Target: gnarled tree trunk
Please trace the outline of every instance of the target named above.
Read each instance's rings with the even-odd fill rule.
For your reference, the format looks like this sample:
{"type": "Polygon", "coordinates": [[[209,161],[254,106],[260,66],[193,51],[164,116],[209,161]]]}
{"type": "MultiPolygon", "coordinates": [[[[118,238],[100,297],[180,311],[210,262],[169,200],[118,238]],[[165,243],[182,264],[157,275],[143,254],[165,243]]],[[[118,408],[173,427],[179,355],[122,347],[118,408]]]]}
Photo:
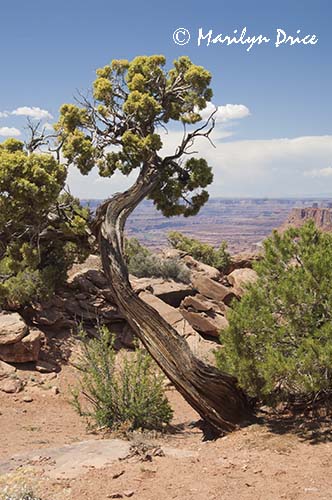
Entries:
{"type": "Polygon", "coordinates": [[[193,355],[185,339],[180,336],[177,331],[160,316],[157,311],[141,300],[133,291],[129,281],[127,267],[123,258],[123,233],[126,220],[135,207],[154,189],[158,176],[157,170],[151,165],[143,168],[137,180],[131,188],[125,192],[116,194],[104,203],[97,212],[95,227],[98,235],[103,267],[105,273],[109,280],[110,286],[114,299],[122,313],[147,350],[176,388],[209,426],[218,434],[233,430],[251,415],[250,407],[247,398],[238,386],[235,377],[222,373],[212,366],[204,363],[193,355]]]}

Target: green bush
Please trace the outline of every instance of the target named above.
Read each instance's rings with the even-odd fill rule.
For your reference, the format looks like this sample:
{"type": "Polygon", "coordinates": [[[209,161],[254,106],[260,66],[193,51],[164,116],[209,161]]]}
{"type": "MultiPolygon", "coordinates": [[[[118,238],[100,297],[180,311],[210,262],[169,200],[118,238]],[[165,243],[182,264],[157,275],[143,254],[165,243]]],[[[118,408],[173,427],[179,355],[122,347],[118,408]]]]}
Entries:
{"type": "Polygon", "coordinates": [[[220,341],[224,346],[217,355],[217,362],[220,369],[235,374],[238,378],[240,384],[251,396],[258,396],[263,400],[272,402],[314,397],[321,391],[331,391],[332,385],[332,235],[320,232],[312,222],[308,222],[302,229],[290,229],[281,236],[276,231],[265,243],[265,256],[255,267],[259,277],[256,283],[249,285],[247,292],[239,303],[236,303],[229,319],[230,323],[229,328],[221,333],[220,341]]]}
{"type": "Polygon", "coordinates": [[[184,251],[190,255],[195,259],[203,263],[214,267],[223,272],[229,264],[230,260],[230,255],[227,251],[227,244],[224,240],[220,245],[218,249],[216,249],[211,245],[202,242],[196,239],[187,237],[179,232],[174,231],[168,233],[168,240],[172,247],[178,250],[184,251]]]}
{"type": "Polygon", "coordinates": [[[66,169],[50,155],[34,153],[29,154],[24,149],[23,143],[15,139],[9,139],[0,144],[0,307],[19,307],[32,301],[49,297],[57,287],[65,281],[68,270],[75,261],[82,262],[90,252],[89,234],[87,223],[89,212],[80,206],[79,201],[69,195],[61,193],[66,179],[66,169]]]}
{"type": "Polygon", "coordinates": [[[107,329],[103,327],[100,330],[100,339],[84,339],[83,350],[78,367],[81,373],[80,385],[73,390],[73,398],[72,402],[80,415],[85,416],[99,427],[106,427],[112,429],[117,429],[124,423],[129,430],[140,429],[162,429],[163,425],[169,423],[172,417],[172,411],[164,392],[164,377],[159,371],[149,355],[141,349],[137,349],[129,358],[124,356],[120,363],[116,358],[116,352],[114,348],[114,339],[107,329]]]}
{"type": "Polygon", "coordinates": [[[150,252],[147,248],[140,244],[136,238],[131,238],[126,240],[125,251],[127,262],[129,272],[137,277],[161,277],[165,279],[171,279],[189,284],[190,278],[190,273],[186,266],[184,265],[177,258],[164,259],[150,252]]]}

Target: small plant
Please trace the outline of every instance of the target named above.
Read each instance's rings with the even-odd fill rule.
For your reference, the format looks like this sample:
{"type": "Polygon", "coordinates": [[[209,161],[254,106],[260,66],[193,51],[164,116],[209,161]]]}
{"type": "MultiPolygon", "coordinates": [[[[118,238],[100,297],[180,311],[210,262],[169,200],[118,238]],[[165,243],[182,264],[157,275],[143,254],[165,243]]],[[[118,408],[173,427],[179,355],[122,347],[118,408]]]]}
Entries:
{"type": "Polygon", "coordinates": [[[26,470],[20,470],[13,473],[1,476],[0,483],[0,500],[42,500],[33,491],[33,487],[29,483],[26,470]]]}
{"type": "Polygon", "coordinates": [[[184,265],[177,258],[164,259],[152,253],[135,238],[131,238],[126,240],[125,250],[128,267],[130,273],[137,277],[161,277],[165,279],[171,279],[186,283],[190,283],[190,273],[186,266],[184,265]]]}
{"type": "Polygon", "coordinates": [[[179,232],[174,231],[168,233],[168,241],[173,248],[186,252],[195,259],[203,263],[214,267],[223,272],[229,264],[230,260],[230,255],[227,250],[227,244],[224,240],[216,250],[213,246],[193,238],[188,237],[179,232]]]}
{"type": "Polygon", "coordinates": [[[3,500],[42,500],[34,494],[33,491],[24,487],[18,487],[15,491],[11,490],[5,491],[5,492],[1,494],[0,499],[3,500]]]}
{"type": "Polygon", "coordinates": [[[78,365],[81,375],[79,386],[72,390],[72,403],[81,416],[85,416],[99,427],[105,427],[115,430],[125,426],[128,430],[141,429],[162,429],[163,425],[169,423],[172,417],[172,410],[164,392],[164,376],[160,373],[149,355],[142,349],[137,349],[130,357],[124,356],[119,362],[114,346],[114,338],[105,327],[100,327],[100,338],[88,340],[83,332],[83,351],[78,365]]]}

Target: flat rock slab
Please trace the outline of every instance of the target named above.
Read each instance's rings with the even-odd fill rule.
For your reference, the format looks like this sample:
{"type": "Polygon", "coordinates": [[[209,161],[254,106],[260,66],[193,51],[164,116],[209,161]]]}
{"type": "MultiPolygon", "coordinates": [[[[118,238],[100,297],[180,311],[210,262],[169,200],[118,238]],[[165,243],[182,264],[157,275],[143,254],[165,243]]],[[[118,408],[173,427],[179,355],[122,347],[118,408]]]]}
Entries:
{"type": "Polygon", "coordinates": [[[74,478],[87,471],[88,467],[99,468],[104,466],[128,455],[131,442],[118,439],[112,439],[110,440],[90,440],[76,443],[55,448],[44,448],[37,450],[33,450],[24,454],[13,456],[9,461],[0,463],[0,474],[7,473],[23,466],[42,466],[47,476],[54,478],[74,478]]]}
{"type": "MultiPolygon", "coordinates": [[[[33,450],[24,454],[14,456],[9,460],[5,462],[0,462],[0,474],[6,474],[20,467],[29,466],[41,467],[47,476],[54,479],[63,478],[74,478],[86,472],[90,468],[102,468],[120,459],[124,459],[129,454],[131,442],[119,439],[109,439],[107,440],[90,440],[76,443],[56,448],[44,448],[37,450],[33,450]]],[[[178,458],[183,458],[196,456],[197,452],[168,447],[163,447],[164,454],[178,458]]]]}

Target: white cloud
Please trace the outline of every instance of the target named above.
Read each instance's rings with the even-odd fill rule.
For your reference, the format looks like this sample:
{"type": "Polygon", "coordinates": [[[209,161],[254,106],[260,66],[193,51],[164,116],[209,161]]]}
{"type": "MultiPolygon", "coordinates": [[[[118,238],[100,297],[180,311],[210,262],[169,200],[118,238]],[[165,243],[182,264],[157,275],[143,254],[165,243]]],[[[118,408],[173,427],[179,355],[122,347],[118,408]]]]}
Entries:
{"type": "Polygon", "coordinates": [[[327,168],[315,169],[314,169],[304,173],[305,176],[316,178],[323,177],[328,177],[332,176],[332,167],[325,167],[327,168]]]}
{"type": "MultiPolygon", "coordinates": [[[[329,170],[325,172],[325,176],[308,177],[308,173],[315,169],[319,170],[324,169],[331,164],[332,154],[332,136],[310,136],[256,140],[220,140],[220,127],[216,127],[210,136],[216,145],[214,149],[206,138],[199,138],[191,150],[198,152],[195,156],[204,157],[213,168],[214,176],[214,183],[208,188],[212,196],[245,196],[260,197],[269,196],[273,197],[288,196],[316,195],[327,191],[326,180],[329,170]]],[[[164,146],[161,154],[173,154],[182,138],[182,132],[178,130],[162,135],[164,146]]]]}
{"type": "Polygon", "coordinates": [[[326,181],[322,178],[313,178],[308,176],[308,171],[324,169],[331,162],[332,154],[332,136],[305,136],[293,138],[282,138],[267,140],[249,140],[220,142],[214,150],[203,144],[200,152],[214,168],[215,179],[210,191],[214,196],[294,196],[315,195],[326,192],[326,181]]]}
{"type": "Polygon", "coordinates": [[[0,118],[5,118],[9,116],[9,112],[6,111],[2,112],[0,110],[0,118]]]}
{"type": "Polygon", "coordinates": [[[21,135],[21,133],[17,128],[11,127],[0,127],[0,136],[5,137],[15,137],[21,135]]]}
{"type": "Polygon", "coordinates": [[[44,110],[38,107],[34,107],[22,106],[24,107],[19,107],[11,112],[12,115],[23,116],[27,116],[36,119],[51,119],[54,117],[46,110],[44,110]]]}
{"type": "MultiPolygon", "coordinates": [[[[199,138],[191,150],[198,152],[192,156],[204,157],[213,168],[214,176],[213,184],[209,188],[210,196],[251,197],[264,197],[319,196],[332,191],[332,182],[331,187],[327,184],[328,176],[332,175],[331,161],[332,157],[332,135],[320,136],[304,136],[292,138],[284,138],[245,140],[230,140],[226,138],[227,131],[220,126],[213,129],[212,138],[216,145],[215,149],[205,138],[199,138]],[[223,140],[218,139],[223,136],[223,140]]],[[[133,180],[119,174],[109,179],[100,179],[96,168],[87,176],[83,176],[75,169],[71,169],[68,181],[74,195],[93,198],[105,198],[115,192],[121,191],[129,186],[133,180]]],[[[164,145],[161,155],[173,154],[183,137],[182,129],[170,130],[167,134],[159,129],[164,145]]]]}
{"type": "Polygon", "coordinates": [[[249,111],[248,107],[242,104],[229,104],[217,106],[209,102],[204,110],[203,109],[200,113],[203,119],[207,119],[212,113],[216,108],[217,110],[214,116],[216,123],[224,123],[228,122],[232,120],[236,120],[244,118],[250,115],[250,111],[249,111]]]}

